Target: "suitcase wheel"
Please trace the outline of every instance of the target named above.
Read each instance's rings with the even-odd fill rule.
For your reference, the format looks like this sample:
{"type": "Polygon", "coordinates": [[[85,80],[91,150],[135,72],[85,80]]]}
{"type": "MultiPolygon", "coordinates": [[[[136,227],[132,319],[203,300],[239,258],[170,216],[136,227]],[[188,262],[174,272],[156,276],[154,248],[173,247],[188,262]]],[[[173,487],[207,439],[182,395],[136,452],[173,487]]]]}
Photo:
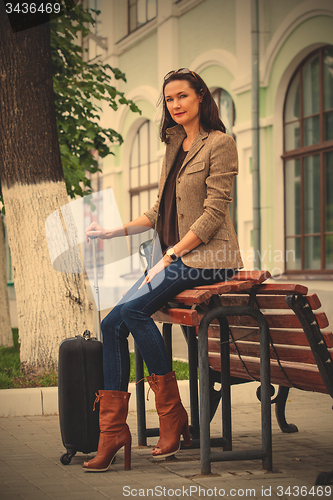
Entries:
{"type": "Polygon", "coordinates": [[[72,459],[75,455],[75,452],[68,452],[63,454],[62,454],[60,458],[60,462],[64,465],[69,465],[72,459]]]}

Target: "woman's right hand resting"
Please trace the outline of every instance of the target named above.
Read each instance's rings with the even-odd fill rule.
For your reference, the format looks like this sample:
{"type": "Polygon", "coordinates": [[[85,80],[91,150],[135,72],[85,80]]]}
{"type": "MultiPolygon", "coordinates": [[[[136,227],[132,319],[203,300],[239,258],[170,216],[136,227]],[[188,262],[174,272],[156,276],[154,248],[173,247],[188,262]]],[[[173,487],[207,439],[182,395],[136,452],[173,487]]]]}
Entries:
{"type": "Polygon", "coordinates": [[[89,243],[89,238],[95,238],[97,237],[101,239],[107,239],[112,237],[112,232],[103,228],[98,224],[96,222],[92,222],[85,230],[86,242],[89,243]]]}

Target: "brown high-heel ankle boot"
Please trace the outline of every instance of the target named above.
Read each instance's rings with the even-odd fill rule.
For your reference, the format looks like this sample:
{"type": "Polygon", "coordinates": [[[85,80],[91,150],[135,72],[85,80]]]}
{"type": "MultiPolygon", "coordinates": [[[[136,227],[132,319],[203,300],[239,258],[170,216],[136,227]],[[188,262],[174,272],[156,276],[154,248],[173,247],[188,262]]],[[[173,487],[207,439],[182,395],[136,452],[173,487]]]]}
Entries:
{"type": "Polygon", "coordinates": [[[165,457],[172,455],[178,451],[180,447],[180,435],[183,435],[185,446],[190,446],[191,442],[188,423],[188,416],[186,410],[182,405],[174,370],[166,375],[160,376],[153,374],[147,378],[150,388],[154,391],[156,408],[159,416],[159,420],[160,438],[156,446],[152,451],[152,456],[165,457]]]}
{"type": "Polygon", "coordinates": [[[100,410],[99,414],[100,430],[100,435],[97,454],[93,459],[83,464],[84,471],[95,472],[99,472],[106,471],[111,463],[114,456],[119,449],[125,446],[125,470],[131,470],[131,436],[129,428],[126,422],[128,411],[128,405],[130,393],[118,391],[114,391],[100,390],[95,402],[100,401],[100,410]]]}

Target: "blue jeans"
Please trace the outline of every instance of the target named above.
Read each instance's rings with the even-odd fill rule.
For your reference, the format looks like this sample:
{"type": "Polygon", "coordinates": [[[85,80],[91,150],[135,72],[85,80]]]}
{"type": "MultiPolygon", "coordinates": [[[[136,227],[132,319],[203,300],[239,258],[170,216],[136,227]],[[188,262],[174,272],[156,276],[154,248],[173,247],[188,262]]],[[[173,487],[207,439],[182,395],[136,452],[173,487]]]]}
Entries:
{"type": "Polygon", "coordinates": [[[105,318],[101,324],[103,339],[103,354],[104,390],[110,390],[127,391],[130,371],[130,362],[127,337],[131,332],[148,369],[149,374],[164,375],[171,371],[168,361],[165,346],[161,333],[151,317],[152,314],[160,309],[177,294],[192,287],[223,281],[233,274],[233,270],[202,269],[187,267],[180,259],[172,263],[160,273],[154,277],[150,284],[145,284],[139,291],[138,288],[144,279],[144,275],[139,279],[105,318]]]}

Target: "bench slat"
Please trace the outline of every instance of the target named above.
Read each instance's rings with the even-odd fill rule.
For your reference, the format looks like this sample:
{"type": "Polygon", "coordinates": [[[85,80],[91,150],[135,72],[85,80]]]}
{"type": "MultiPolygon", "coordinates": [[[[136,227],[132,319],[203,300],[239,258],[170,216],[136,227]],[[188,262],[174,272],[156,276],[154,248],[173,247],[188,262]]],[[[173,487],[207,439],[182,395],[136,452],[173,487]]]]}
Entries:
{"type": "Polygon", "coordinates": [[[152,315],[153,320],[158,322],[175,324],[187,326],[199,326],[199,316],[196,310],[189,309],[173,308],[169,309],[167,308],[163,308],[152,315]]]}
{"type": "Polygon", "coordinates": [[[296,284],[261,284],[253,280],[231,280],[229,281],[217,283],[213,285],[203,285],[199,287],[195,287],[194,289],[198,290],[202,289],[217,290],[221,287],[221,291],[215,292],[220,294],[229,292],[232,286],[237,289],[237,282],[241,289],[250,289],[253,285],[260,284],[257,291],[257,294],[282,295],[287,295],[293,293],[297,294],[306,295],[308,291],[308,288],[302,285],[296,284]],[[227,285],[230,285],[230,289],[228,289],[227,285]],[[251,285],[249,288],[249,283],[251,285]]]}
{"type": "Polygon", "coordinates": [[[209,285],[205,285],[198,287],[194,287],[194,290],[209,290],[213,295],[227,293],[231,290],[230,282],[225,281],[227,282],[220,282],[215,284],[209,285]]]}
{"type": "MultiPolygon", "coordinates": [[[[279,360],[283,361],[317,364],[311,350],[310,347],[291,346],[281,345],[275,345],[275,351],[279,360]]],[[[238,341],[235,347],[234,343],[230,343],[230,352],[237,355],[237,349],[241,356],[248,356],[254,358],[260,358],[260,346],[256,343],[244,342],[238,341]]],[[[218,340],[209,340],[208,348],[210,353],[218,354],[220,351],[220,345],[218,340]]],[[[270,348],[270,360],[276,360],[276,356],[271,345],[270,348]]]]}
{"type": "MultiPolygon", "coordinates": [[[[259,295],[256,299],[260,309],[290,309],[286,303],[284,295],[259,295]]],[[[249,300],[249,296],[245,295],[233,295],[223,295],[220,297],[221,305],[224,306],[246,306],[249,300]]],[[[319,309],[321,307],[321,303],[316,293],[307,296],[307,298],[311,307],[314,311],[319,309]]]]}
{"type": "Polygon", "coordinates": [[[302,295],[306,295],[308,291],[308,288],[302,285],[296,284],[262,284],[258,289],[257,294],[282,294],[287,295],[291,293],[296,293],[302,295]]]}
{"type": "MultiPolygon", "coordinates": [[[[270,335],[273,343],[278,344],[302,346],[309,346],[308,342],[303,330],[288,330],[270,329],[270,335]]],[[[230,328],[234,339],[252,342],[259,342],[259,328],[231,327],[230,328]]],[[[218,339],[220,338],[219,325],[211,325],[208,330],[208,337],[218,339]]],[[[333,348],[333,336],[332,332],[324,332],[323,330],[322,334],[328,348],[333,348]]]]}
{"type": "Polygon", "coordinates": [[[235,292],[240,291],[250,290],[253,285],[258,285],[270,277],[270,274],[266,271],[246,271],[242,272],[239,272],[236,274],[234,279],[222,282],[216,283],[212,285],[203,285],[199,287],[193,288],[196,290],[203,290],[203,289],[212,291],[213,294],[223,294],[228,293],[231,291],[235,292]]]}
{"type": "MultiPolygon", "coordinates": [[[[308,365],[300,363],[293,363],[283,362],[282,365],[289,379],[295,386],[308,391],[327,393],[326,389],[316,365],[308,365]]],[[[276,360],[271,360],[271,383],[289,387],[293,386],[285,378],[276,360]]],[[[230,374],[231,376],[243,378],[247,380],[253,380],[246,371],[237,355],[231,355],[231,369],[230,374]]],[[[244,357],[243,360],[252,376],[253,376],[258,380],[260,380],[260,362],[254,358],[248,358],[244,357]]],[[[220,371],[220,360],[218,355],[211,354],[209,357],[209,364],[215,371],[220,371]]]]}
{"type": "MultiPolygon", "coordinates": [[[[154,320],[167,323],[172,323],[181,324],[189,326],[197,326],[202,318],[204,314],[198,314],[198,312],[190,309],[172,308],[164,308],[153,314],[154,320]]],[[[270,328],[301,328],[301,325],[298,319],[295,315],[283,314],[274,315],[272,314],[264,314],[267,320],[270,328]]],[[[257,323],[254,318],[245,316],[235,316],[227,318],[230,326],[252,326],[256,327],[257,323]]],[[[324,328],[329,325],[327,317],[325,313],[322,312],[315,315],[320,328],[324,328]]],[[[211,322],[217,324],[218,320],[211,322]]]]}
{"type": "Polygon", "coordinates": [[[249,281],[251,280],[247,281],[232,281],[228,282],[230,286],[230,291],[233,292],[250,291],[252,288],[254,284],[253,281],[249,281]]]}
{"type": "MultiPolygon", "coordinates": [[[[303,330],[284,330],[270,329],[270,335],[273,343],[276,344],[292,345],[303,346],[309,346],[308,342],[303,330]]],[[[233,338],[237,341],[241,339],[244,341],[255,342],[260,342],[259,333],[259,328],[230,327],[233,338]]],[[[218,339],[220,338],[219,325],[210,325],[208,332],[208,337],[218,339]]]]}
{"type": "Polygon", "coordinates": [[[204,302],[209,299],[212,295],[211,291],[207,290],[186,290],[177,295],[173,298],[171,302],[175,302],[186,305],[190,305],[199,304],[204,302]]]}
{"type": "MultiPolygon", "coordinates": [[[[270,328],[301,328],[301,325],[297,317],[293,314],[264,314],[267,320],[270,328]]],[[[235,316],[228,318],[229,325],[238,326],[257,326],[257,323],[254,318],[250,317],[235,316]]],[[[325,313],[322,312],[315,315],[320,328],[324,328],[329,325],[327,317],[325,313]]]]}
{"type": "Polygon", "coordinates": [[[250,271],[242,270],[236,272],[234,278],[233,276],[233,280],[246,281],[250,280],[252,281],[256,281],[257,283],[261,283],[271,277],[271,274],[267,271],[258,270],[256,271],[250,271]]]}

